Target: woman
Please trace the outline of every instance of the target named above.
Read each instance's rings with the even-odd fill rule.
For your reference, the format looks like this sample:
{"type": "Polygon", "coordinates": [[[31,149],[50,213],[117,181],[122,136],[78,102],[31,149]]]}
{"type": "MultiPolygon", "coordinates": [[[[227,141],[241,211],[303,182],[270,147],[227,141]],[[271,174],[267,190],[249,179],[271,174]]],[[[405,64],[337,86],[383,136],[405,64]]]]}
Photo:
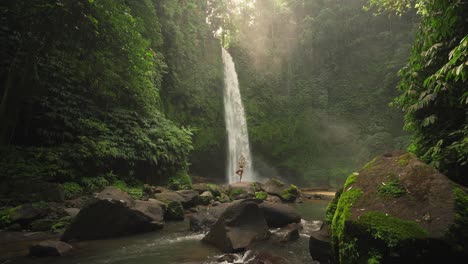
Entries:
{"type": "Polygon", "coordinates": [[[245,161],[245,159],[243,155],[241,153],[239,160],[239,168],[236,172],[237,176],[238,174],[240,178],[240,182],[241,182],[243,173],[243,169],[245,161]]]}

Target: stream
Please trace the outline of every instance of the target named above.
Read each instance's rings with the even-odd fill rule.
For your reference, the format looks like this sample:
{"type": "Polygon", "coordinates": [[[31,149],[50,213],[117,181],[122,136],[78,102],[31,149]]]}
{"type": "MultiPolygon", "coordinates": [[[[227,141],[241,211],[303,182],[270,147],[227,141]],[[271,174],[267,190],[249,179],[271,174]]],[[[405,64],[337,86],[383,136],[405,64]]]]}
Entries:
{"type": "MultiPolygon", "coordinates": [[[[163,230],[155,232],[113,239],[77,242],[71,243],[75,249],[72,256],[53,258],[36,258],[24,257],[15,259],[6,263],[57,264],[149,264],[184,264],[245,263],[259,252],[284,258],[291,264],[312,263],[308,248],[309,233],[319,228],[321,224],[319,220],[323,219],[328,200],[316,200],[293,205],[303,217],[302,223],[304,227],[299,240],[285,244],[281,244],[268,241],[259,243],[253,251],[248,251],[244,254],[234,254],[235,260],[231,262],[219,262],[217,259],[224,254],[213,247],[201,242],[204,234],[190,232],[188,220],[177,222],[167,222],[163,230]]],[[[272,229],[272,233],[279,231],[272,229]]]]}

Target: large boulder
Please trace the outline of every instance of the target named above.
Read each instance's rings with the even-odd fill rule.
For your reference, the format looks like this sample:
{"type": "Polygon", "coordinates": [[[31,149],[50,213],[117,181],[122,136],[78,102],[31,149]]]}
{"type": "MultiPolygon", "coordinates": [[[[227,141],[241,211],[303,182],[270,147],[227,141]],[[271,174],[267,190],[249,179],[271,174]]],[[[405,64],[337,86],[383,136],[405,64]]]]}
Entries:
{"type": "Polygon", "coordinates": [[[228,191],[230,195],[233,199],[242,199],[254,197],[256,192],[262,190],[261,188],[261,184],[256,182],[236,182],[238,183],[233,183],[228,186],[229,187],[228,191]]]}
{"type": "Polygon", "coordinates": [[[189,220],[190,226],[190,230],[195,231],[208,231],[216,222],[225,210],[229,207],[240,202],[241,201],[237,201],[229,203],[222,203],[215,206],[210,206],[203,208],[199,208],[201,209],[191,215],[189,220]]]}
{"type": "Polygon", "coordinates": [[[465,188],[457,185],[433,168],[420,161],[411,154],[404,152],[394,152],[378,157],[363,167],[360,171],[349,176],[336,202],[332,207],[326,220],[331,221],[331,240],[335,258],[341,263],[374,263],[378,262],[389,263],[432,263],[436,262],[456,263],[458,258],[465,258],[468,254],[468,196],[465,188]]]}
{"type": "Polygon", "coordinates": [[[41,242],[37,244],[32,245],[29,249],[29,254],[30,256],[41,257],[60,256],[64,256],[68,254],[72,248],[72,246],[64,242],[60,241],[51,240],[47,240],[41,242]]]}
{"type": "Polygon", "coordinates": [[[207,235],[203,239],[204,242],[211,244],[225,252],[236,252],[244,249],[256,241],[264,240],[270,237],[270,233],[265,218],[256,201],[248,200],[244,200],[227,208],[215,224],[211,228],[207,235]]]}
{"type": "Polygon", "coordinates": [[[315,231],[310,234],[309,243],[309,252],[313,260],[318,261],[321,263],[329,263],[332,259],[331,244],[330,237],[330,233],[328,225],[323,224],[319,230],[315,231]]]}
{"type": "Polygon", "coordinates": [[[66,230],[62,238],[63,241],[75,239],[83,240],[115,237],[137,233],[157,230],[162,228],[163,210],[158,202],[152,201],[135,201],[129,195],[114,187],[108,187],[93,198],[78,214],[66,230]]]}
{"type": "Polygon", "coordinates": [[[294,208],[289,205],[264,201],[258,205],[263,212],[268,225],[271,228],[276,228],[285,226],[292,223],[300,223],[301,217],[299,213],[294,208]]]}

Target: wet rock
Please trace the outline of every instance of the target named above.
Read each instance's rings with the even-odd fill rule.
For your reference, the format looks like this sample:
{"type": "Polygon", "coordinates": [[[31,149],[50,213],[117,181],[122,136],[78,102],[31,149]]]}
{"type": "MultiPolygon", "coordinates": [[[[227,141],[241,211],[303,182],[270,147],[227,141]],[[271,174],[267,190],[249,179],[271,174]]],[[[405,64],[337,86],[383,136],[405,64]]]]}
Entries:
{"type": "Polygon", "coordinates": [[[190,230],[195,231],[202,231],[207,230],[217,221],[217,217],[216,217],[212,214],[211,214],[207,211],[203,211],[205,212],[199,212],[191,215],[190,218],[189,222],[190,226],[190,230]]]}
{"type": "Polygon", "coordinates": [[[321,230],[315,231],[310,234],[309,245],[309,251],[311,256],[313,260],[318,261],[321,263],[329,263],[332,258],[332,254],[331,250],[332,248],[330,240],[330,234],[329,229],[327,225],[322,225],[321,230]]]}
{"type": "Polygon", "coordinates": [[[176,192],[183,197],[181,202],[184,208],[189,208],[195,206],[199,204],[199,194],[197,191],[191,190],[182,190],[176,192]]]}
{"type": "Polygon", "coordinates": [[[267,239],[270,235],[270,233],[262,211],[256,202],[250,200],[246,200],[232,205],[225,210],[215,224],[211,228],[207,235],[203,239],[204,242],[211,244],[225,252],[234,252],[244,249],[254,242],[267,239]]]}
{"type": "Polygon", "coordinates": [[[63,242],[74,239],[82,240],[107,238],[157,230],[162,227],[161,216],[162,209],[158,203],[141,201],[135,202],[129,195],[114,187],[108,187],[104,190],[95,196],[78,214],[66,230],[62,238],[63,242]]]}
{"type": "Polygon", "coordinates": [[[64,256],[66,255],[72,250],[72,246],[62,241],[47,240],[31,246],[29,249],[29,254],[30,256],[41,257],[60,256],[64,256]]]}
{"type": "Polygon", "coordinates": [[[263,212],[269,227],[272,228],[282,227],[292,223],[298,223],[301,221],[301,217],[297,211],[292,207],[288,205],[279,203],[274,203],[265,201],[258,205],[263,212]]]}
{"type": "Polygon", "coordinates": [[[280,243],[285,243],[295,241],[299,239],[300,235],[299,230],[300,232],[301,226],[298,224],[294,223],[287,226],[285,231],[283,235],[281,236],[280,243]]]}

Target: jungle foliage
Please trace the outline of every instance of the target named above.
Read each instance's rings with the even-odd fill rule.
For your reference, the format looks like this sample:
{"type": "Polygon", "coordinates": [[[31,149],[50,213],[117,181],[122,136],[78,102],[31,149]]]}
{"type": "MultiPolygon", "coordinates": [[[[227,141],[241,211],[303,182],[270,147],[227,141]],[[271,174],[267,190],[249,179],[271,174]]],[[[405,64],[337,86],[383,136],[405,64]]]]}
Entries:
{"type": "Polygon", "coordinates": [[[409,150],[455,180],[466,185],[468,181],[466,174],[468,167],[468,35],[467,15],[468,11],[468,1],[460,0],[432,0],[428,1],[416,0],[381,1],[371,0],[369,6],[381,12],[392,12],[400,14],[410,8],[416,8],[421,18],[419,29],[412,53],[408,63],[399,73],[401,80],[398,86],[400,93],[394,102],[405,111],[405,128],[413,133],[413,140],[409,150]]]}
{"type": "MultiPolygon", "coordinates": [[[[192,71],[191,80],[182,74],[192,61],[210,52],[214,39],[203,18],[206,6],[197,6],[198,1],[189,1],[184,5],[178,5],[178,1],[71,0],[57,1],[38,0],[26,1],[7,0],[1,2],[1,17],[0,38],[2,42],[0,130],[1,136],[0,168],[3,182],[42,180],[60,182],[81,182],[80,178],[113,175],[130,183],[136,179],[153,183],[164,182],[175,176],[186,177],[188,168],[194,130],[168,120],[165,115],[161,94],[168,98],[170,88],[175,93],[179,82],[191,83],[197,74],[197,82],[212,82],[219,86],[219,79],[209,77],[220,75],[218,69],[215,74],[199,68],[201,74],[192,71]],[[187,13],[196,18],[200,25],[203,20],[203,30],[195,31],[196,25],[186,18],[187,13]],[[174,34],[173,30],[183,26],[183,30],[174,34]]],[[[197,138],[196,145],[202,145],[197,138]]]]}

